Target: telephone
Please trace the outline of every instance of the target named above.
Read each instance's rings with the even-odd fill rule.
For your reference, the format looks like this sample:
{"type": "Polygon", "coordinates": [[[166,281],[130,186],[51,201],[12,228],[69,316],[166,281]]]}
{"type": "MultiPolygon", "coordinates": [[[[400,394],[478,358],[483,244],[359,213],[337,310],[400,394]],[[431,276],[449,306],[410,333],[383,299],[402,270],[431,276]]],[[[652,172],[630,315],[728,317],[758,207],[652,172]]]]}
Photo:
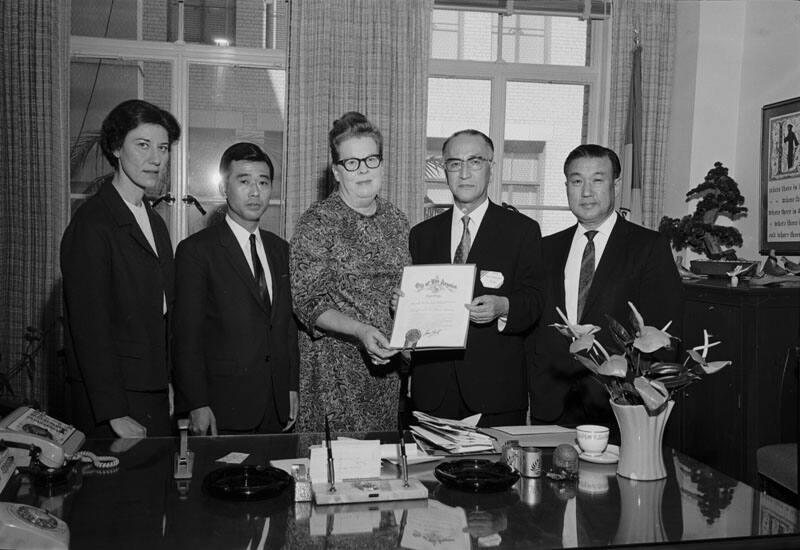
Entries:
{"type": "Polygon", "coordinates": [[[21,550],[68,550],[70,537],[69,528],[65,522],[45,510],[24,504],[5,502],[0,502],[0,548],[13,548],[21,550]]]}
{"type": "Polygon", "coordinates": [[[19,407],[0,421],[0,447],[7,446],[16,463],[16,467],[25,467],[29,465],[31,460],[31,450],[38,451],[38,459],[46,468],[61,468],[67,460],[76,455],[86,439],[84,434],[73,427],[49,416],[43,412],[29,407],[19,407]],[[20,448],[16,445],[25,445],[29,448],[20,448]]]}

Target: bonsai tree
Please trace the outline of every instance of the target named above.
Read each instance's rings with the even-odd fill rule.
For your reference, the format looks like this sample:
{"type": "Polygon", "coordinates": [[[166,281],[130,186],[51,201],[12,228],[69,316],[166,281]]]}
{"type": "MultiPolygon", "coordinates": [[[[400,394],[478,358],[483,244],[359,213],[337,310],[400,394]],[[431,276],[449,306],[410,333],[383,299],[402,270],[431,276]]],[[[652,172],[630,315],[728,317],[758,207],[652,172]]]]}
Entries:
{"type": "Polygon", "coordinates": [[[732,249],[723,250],[723,247],[742,246],[742,236],[739,230],[734,227],[715,225],[718,216],[724,215],[733,220],[746,216],[747,208],[743,206],[744,198],[739,191],[738,184],[728,176],[728,169],[723,166],[721,162],[715,162],[714,166],[705,177],[704,181],[687,193],[687,200],[699,199],[694,213],[680,219],[664,216],[659,225],[659,231],[669,239],[674,249],[678,251],[687,247],[696,253],[703,254],[713,260],[723,259],[728,260],[737,260],[736,252],[732,249]]]}

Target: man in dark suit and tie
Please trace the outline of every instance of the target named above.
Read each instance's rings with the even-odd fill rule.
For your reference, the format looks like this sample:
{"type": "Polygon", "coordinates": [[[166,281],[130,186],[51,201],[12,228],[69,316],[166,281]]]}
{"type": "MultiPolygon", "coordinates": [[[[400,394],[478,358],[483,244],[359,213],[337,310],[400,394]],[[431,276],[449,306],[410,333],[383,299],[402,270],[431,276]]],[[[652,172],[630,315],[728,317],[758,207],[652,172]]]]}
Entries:
{"type": "Polygon", "coordinates": [[[530,358],[531,414],[533,423],[574,425],[587,422],[598,423],[613,422],[607,394],[586,368],[573,359],[568,350],[569,340],[549,325],[563,322],[556,313],[556,306],[565,312],[571,323],[598,325],[602,329],[596,336],[606,349],[614,349],[606,314],[630,329],[628,300],[637,307],[647,325],[662,328],[671,320],[670,334],[680,337],[683,311],[683,289],[666,239],[658,233],[627,221],[615,212],[615,201],[620,189],[621,165],[614,151],[598,145],[580,145],[568,155],[564,165],[568,205],[578,220],[577,225],[544,238],[542,244],[544,261],[547,268],[546,307],[528,345],[530,358]]]}
{"type": "Polygon", "coordinates": [[[225,220],[193,235],[181,242],[176,251],[176,293],[173,323],[173,350],[176,412],[189,412],[192,433],[273,433],[290,430],[295,421],[298,407],[299,361],[296,326],[292,312],[288,263],[289,250],[287,242],[270,232],[259,229],[259,222],[269,203],[274,169],[269,157],[254,143],[236,143],[225,151],[220,162],[221,190],[226,197],[228,208],[225,220]]]}
{"type": "Polygon", "coordinates": [[[492,175],[494,147],[490,138],[477,130],[465,130],[453,134],[443,145],[443,156],[447,181],[454,198],[454,208],[416,225],[410,232],[410,250],[413,264],[458,263],[477,264],[473,301],[469,304],[470,318],[466,348],[462,350],[414,352],[412,360],[412,400],[414,408],[439,417],[459,419],[477,413],[482,414],[479,426],[490,426],[524,424],[527,407],[524,336],[541,313],[541,243],[539,226],[534,220],[493,203],[488,198],[488,186],[492,175]]]}

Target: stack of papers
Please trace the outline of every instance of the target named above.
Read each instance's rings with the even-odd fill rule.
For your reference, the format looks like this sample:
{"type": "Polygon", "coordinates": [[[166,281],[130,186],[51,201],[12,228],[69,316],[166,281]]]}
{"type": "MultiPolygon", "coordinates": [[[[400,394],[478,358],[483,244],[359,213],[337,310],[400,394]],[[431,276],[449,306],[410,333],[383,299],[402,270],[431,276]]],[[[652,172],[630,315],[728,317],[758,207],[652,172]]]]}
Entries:
{"type": "Polygon", "coordinates": [[[477,415],[461,420],[444,419],[428,415],[419,411],[414,411],[414,416],[420,424],[411,426],[411,431],[421,448],[431,447],[452,454],[469,454],[494,452],[493,439],[487,435],[477,431],[477,424],[481,415],[477,415]]]}
{"type": "Polygon", "coordinates": [[[561,444],[576,444],[576,429],[554,425],[528,425],[526,426],[504,426],[492,428],[480,428],[480,431],[496,440],[495,448],[499,451],[505,442],[515,439],[521,446],[550,447],[556,447],[561,444]]]}

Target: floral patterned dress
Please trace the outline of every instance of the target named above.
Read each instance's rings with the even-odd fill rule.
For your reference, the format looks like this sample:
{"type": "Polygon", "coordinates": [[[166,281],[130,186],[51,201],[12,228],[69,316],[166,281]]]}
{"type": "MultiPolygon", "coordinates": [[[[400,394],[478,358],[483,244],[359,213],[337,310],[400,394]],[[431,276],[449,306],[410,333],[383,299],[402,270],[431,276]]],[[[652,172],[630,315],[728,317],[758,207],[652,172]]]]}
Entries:
{"type": "Polygon", "coordinates": [[[375,366],[369,360],[363,348],[355,338],[324,332],[314,326],[316,319],[327,310],[334,309],[352,318],[377,328],[389,339],[392,325],[390,303],[393,289],[399,285],[403,267],[411,263],[408,247],[409,223],[404,213],[378,196],[376,212],[370,216],[363,215],[347,206],[337,192],[312,206],[300,218],[291,243],[290,274],[295,311],[304,329],[300,335],[300,410],[297,423],[298,431],[323,431],[325,414],[329,415],[332,431],[375,431],[396,429],[399,397],[398,354],[386,365],[375,366]]]}

